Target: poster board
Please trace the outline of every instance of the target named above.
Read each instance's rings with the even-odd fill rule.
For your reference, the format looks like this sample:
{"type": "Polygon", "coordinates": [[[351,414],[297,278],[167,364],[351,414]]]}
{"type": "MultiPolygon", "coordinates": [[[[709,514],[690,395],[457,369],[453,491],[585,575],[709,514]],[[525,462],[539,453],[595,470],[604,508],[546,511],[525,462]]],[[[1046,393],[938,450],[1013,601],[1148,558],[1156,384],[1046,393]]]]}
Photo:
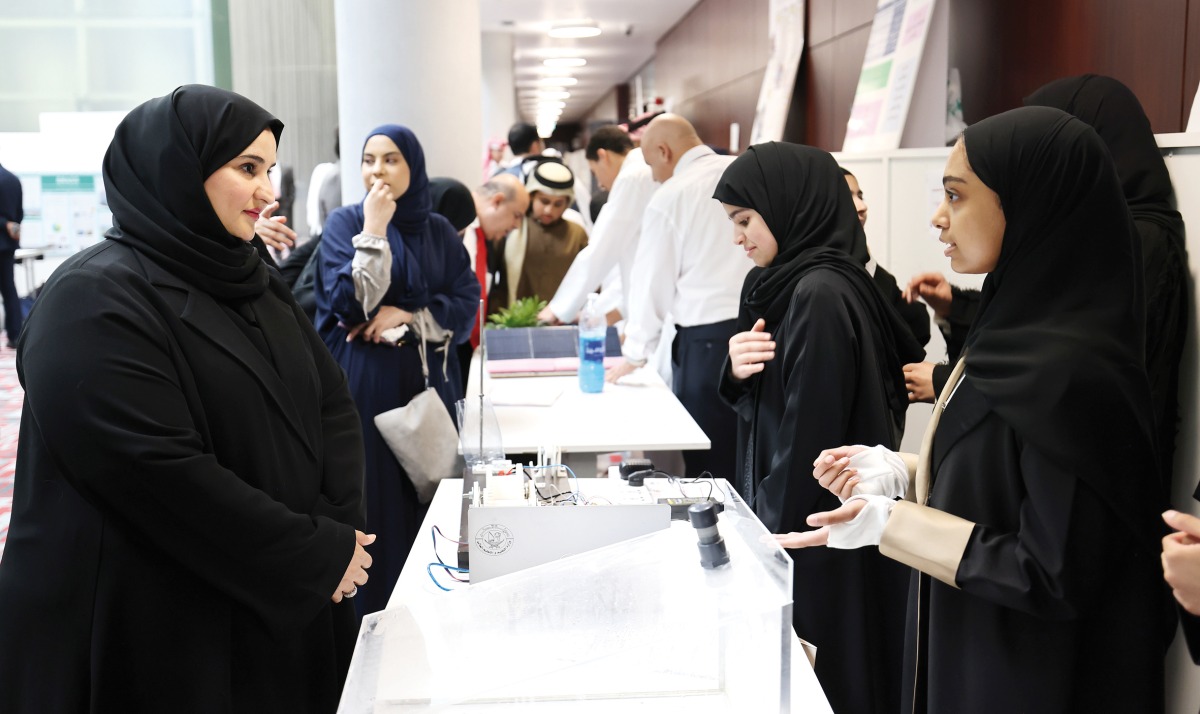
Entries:
{"type": "Polygon", "coordinates": [[[85,173],[81,174],[19,174],[23,192],[24,217],[21,241],[23,247],[45,249],[47,256],[68,256],[101,240],[105,231],[112,225],[112,216],[104,201],[102,177],[98,174],[85,173]]]}
{"type": "MultiPolygon", "coordinates": [[[[770,0],[769,15],[769,32],[770,52],[756,109],[749,145],[770,141],[782,141],[784,128],[789,112],[797,72],[804,44],[805,22],[805,0],[770,0]]],[[[731,136],[731,151],[737,151],[736,143],[731,136]]]]}
{"type": "Polygon", "coordinates": [[[944,145],[945,101],[948,58],[948,5],[934,0],[879,0],[871,30],[848,122],[843,151],[848,152],[888,150],[911,146],[939,146],[944,145]]]}

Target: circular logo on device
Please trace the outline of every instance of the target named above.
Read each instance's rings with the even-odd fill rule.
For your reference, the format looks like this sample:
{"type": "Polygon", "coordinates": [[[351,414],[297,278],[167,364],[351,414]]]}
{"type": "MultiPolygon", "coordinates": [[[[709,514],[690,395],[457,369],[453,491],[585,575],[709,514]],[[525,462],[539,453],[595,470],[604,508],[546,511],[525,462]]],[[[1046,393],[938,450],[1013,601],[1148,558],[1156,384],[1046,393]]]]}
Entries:
{"type": "Polygon", "coordinates": [[[499,555],[509,551],[514,541],[514,536],[510,529],[500,524],[489,524],[478,529],[475,535],[475,545],[484,553],[490,555],[499,555]]]}

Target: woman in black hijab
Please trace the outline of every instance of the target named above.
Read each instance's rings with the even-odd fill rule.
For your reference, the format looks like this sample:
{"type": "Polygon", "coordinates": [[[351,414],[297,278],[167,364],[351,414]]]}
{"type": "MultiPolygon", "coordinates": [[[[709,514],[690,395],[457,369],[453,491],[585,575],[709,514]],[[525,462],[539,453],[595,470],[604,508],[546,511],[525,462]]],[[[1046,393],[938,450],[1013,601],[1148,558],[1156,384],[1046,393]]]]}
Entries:
{"type": "MultiPolygon", "coordinates": [[[[737,334],[732,338],[719,393],[739,414],[740,490],[769,530],[778,534],[803,528],[806,515],[838,506],[838,501],[811,478],[812,463],[828,443],[859,443],[898,448],[907,404],[900,365],[924,353],[863,266],[867,259],[865,238],[840,169],[828,152],[782,142],[754,145],[727,168],[714,193],[735,224],[735,238],[756,264],[745,279],[737,334]]],[[[894,712],[899,702],[900,645],[907,572],[876,553],[812,550],[794,553],[794,623],[797,634],[819,647],[815,672],[836,712],[894,712]]]]}
{"type": "Polygon", "coordinates": [[[1163,649],[1160,637],[1167,613],[1159,579],[1157,493],[1140,475],[1156,466],[1149,390],[1143,359],[1144,308],[1137,238],[1107,149],[1091,127],[1057,109],[1030,106],[993,117],[968,128],[950,156],[943,181],[947,196],[932,218],[957,272],[987,273],[978,314],[961,358],[937,403],[908,492],[852,497],[854,472],[842,462],[853,447],[824,452],[813,475],[849,501],[841,509],[809,519],[812,525],[835,524],[830,528],[781,538],[787,545],[879,546],[881,553],[918,569],[910,598],[908,635],[904,711],[959,712],[1161,711],[1163,707],[1163,649]]]}
{"type": "Polygon", "coordinates": [[[430,195],[433,212],[441,215],[449,221],[454,229],[461,237],[476,217],[475,204],[471,191],[465,184],[452,178],[446,177],[429,178],[430,195]]]}
{"type": "Polygon", "coordinates": [[[17,368],[25,392],[11,529],[0,571],[0,710],[11,712],[148,711],[335,711],[357,631],[351,600],[371,561],[365,550],[361,432],[344,376],[276,273],[267,269],[250,243],[258,214],[273,198],[267,176],[283,124],[236,93],[192,84],[138,106],[119,124],[102,169],[115,225],[103,241],[66,261],[46,283],[19,342],[17,368]]]}
{"type": "Polygon", "coordinates": [[[1087,74],[1047,83],[1025,99],[1026,106],[1047,106],[1064,110],[1093,127],[1109,149],[1141,243],[1141,255],[1146,295],[1146,362],[1154,408],[1157,443],[1161,465],[1158,473],[1164,506],[1170,501],[1175,439],[1178,426],[1178,404],[1179,366],[1182,356],[1188,318],[1187,261],[1182,217],[1172,206],[1174,195],[1170,176],[1145,112],[1134,94],[1124,84],[1110,77],[1087,74]]]}
{"type": "MultiPolygon", "coordinates": [[[[1145,474],[1158,480],[1164,508],[1171,497],[1174,446],[1178,425],[1178,391],[1179,369],[1187,327],[1187,259],[1182,218],[1173,207],[1173,186],[1146,114],[1136,97],[1124,84],[1110,77],[1087,74],[1058,80],[1042,86],[1023,101],[1028,106],[1048,106],[1066,111],[1092,126],[1108,148],[1140,239],[1147,312],[1145,337],[1147,370],[1150,381],[1155,417],[1155,430],[1161,467],[1145,474]]],[[[952,362],[956,360],[978,306],[978,292],[953,288],[946,335],[952,362]]],[[[938,364],[931,369],[933,395],[944,385],[952,367],[938,364]]],[[[930,274],[930,281],[945,281],[939,274],[930,274]]]]}

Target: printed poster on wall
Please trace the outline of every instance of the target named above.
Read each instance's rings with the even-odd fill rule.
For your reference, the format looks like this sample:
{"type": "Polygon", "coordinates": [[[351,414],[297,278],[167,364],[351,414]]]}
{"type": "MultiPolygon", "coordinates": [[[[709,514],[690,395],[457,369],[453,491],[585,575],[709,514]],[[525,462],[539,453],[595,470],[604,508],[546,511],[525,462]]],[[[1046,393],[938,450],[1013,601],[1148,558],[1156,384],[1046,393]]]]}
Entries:
{"type": "Polygon", "coordinates": [[[22,247],[44,249],[47,255],[56,256],[70,255],[99,241],[112,223],[111,213],[103,202],[101,178],[97,175],[77,174],[22,175],[23,200],[25,219],[22,224],[22,247]]]}
{"type": "MultiPolygon", "coordinates": [[[[750,138],[750,145],[768,141],[782,140],[804,42],[804,19],[805,5],[803,0],[770,0],[769,11],[769,31],[770,53],[761,88],[750,138]]],[[[732,151],[737,151],[738,147],[730,147],[732,151]]]]}
{"type": "Polygon", "coordinates": [[[879,0],[868,42],[842,150],[848,152],[897,149],[899,147],[923,54],[935,0],[879,0]]]}

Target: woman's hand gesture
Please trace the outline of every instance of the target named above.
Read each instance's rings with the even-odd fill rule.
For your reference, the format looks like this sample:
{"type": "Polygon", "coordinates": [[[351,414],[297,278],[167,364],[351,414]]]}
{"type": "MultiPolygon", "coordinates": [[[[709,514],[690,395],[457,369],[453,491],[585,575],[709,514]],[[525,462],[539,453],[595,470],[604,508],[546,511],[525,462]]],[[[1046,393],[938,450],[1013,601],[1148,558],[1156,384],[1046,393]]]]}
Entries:
{"type": "Polygon", "coordinates": [[[937,316],[944,319],[949,315],[953,297],[952,289],[943,274],[936,272],[920,273],[912,278],[903,292],[904,299],[909,303],[915,302],[918,298],[922,299],[927,303],[937,316]]]}
{"type": "Polygon", "coordinates": [[[396,197],[386,183],[381,179],[377,179],[371,187],[363,203],[364,217],[364,232],[376,236],[386,236],[387,226],[396,211],[396,197]]]}
{"type": "Polygon", "coordinates": [[[373,534],[368,534],[355,530],[356,542],[354,552],[343,576],[331,598],[334,603],[339,603],[345,597],[353,597],[357,592],[357,587],[366,583],[368,579],[367,569],[372,565],[372,557],[363,547],[373,543],[377,537],[373,534]]]}
{"type": "Polygon", "coordinates": [[[769,333],[765,332],[765,320],[759,318],[750,330],[735,334],[729,341],[729,353],[732,375],[735,380],[742,381],[763,370],[766,362],[775,358],[775,344],[769,333]]]}
{"type": "Polygon", "coordinates": [[[935,365],[930,362],[919,362],[904,365],[903,371],[909,402],[924,402],[933,403],[937,396],[934,391],[933,378],[933,369],[935,365]]]}
{"type": "Polygon", "coordinates": [[[278,210],[280,204],[278,200],[264,207],[255,223],[255,232],[263,241],[266,245],[279,251],[292,247],[297,239],[297,234],[289,227],[285,225],[288,219],[286,216],[273,216],[274,211],[278,210]]]}
{"type": "Polygon", "coordinates": [[[848,499],[853,493],[853,489],[859,482],[857,470],[848,467],[851,457],[865,450],[865,446],[859,445],[839,447],[822,451],[814,462],[813,476],[818,480],[819,484],[843,500],[848,499]]]}
{"type": "Polygon", "coordinates": [[[791,532],[784,534],[773,534],[774,539],[785,549],[793,549],[818,546],[828,546],[831,526],[839,524],[849,523],[857,518],[860,512],[867,506],[867,502],[862,500],[853,500],[832,511],[811,514],[806,518],[806,523],[811,526],[820,526],[814,530],[799,532],[791,532]]]}

